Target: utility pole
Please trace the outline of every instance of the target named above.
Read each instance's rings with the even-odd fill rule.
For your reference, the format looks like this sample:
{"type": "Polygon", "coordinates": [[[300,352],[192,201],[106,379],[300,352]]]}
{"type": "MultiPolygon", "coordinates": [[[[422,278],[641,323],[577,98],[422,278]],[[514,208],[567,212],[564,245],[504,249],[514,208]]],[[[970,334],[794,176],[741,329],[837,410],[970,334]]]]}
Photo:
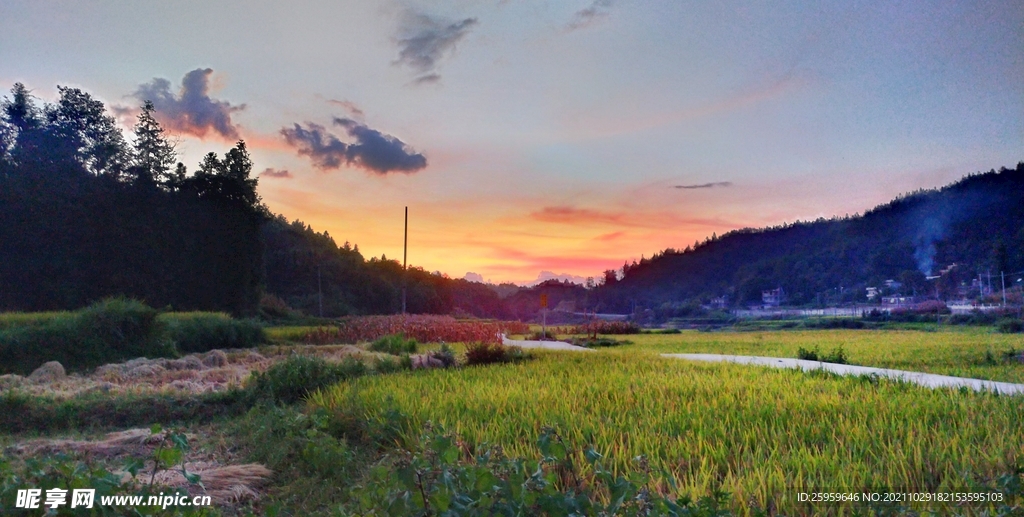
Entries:
{"type": "Polygon", "coordinates": [[[1000,274],[1001,278],[1002,292],[1002,305],[1005,309],[1006,303],[1005,280],[1005,272],[1001,270],[1000,274]]]}
{"type": "Polygon", "coordinates": [[[323,319],[322,291],[321,272],[321,266],[318,260],[318,295],[319,317],[323,319]]]}
{"type": "Polygon", "coordinates": [[[407,267],[407,252],[408,230],[408,208],[406,205],[405,210],[404,243],[403,248],[403,259],[402,288],[402,315],[406,314],[407,292],[407,275],[406,271],[407,267]]]}

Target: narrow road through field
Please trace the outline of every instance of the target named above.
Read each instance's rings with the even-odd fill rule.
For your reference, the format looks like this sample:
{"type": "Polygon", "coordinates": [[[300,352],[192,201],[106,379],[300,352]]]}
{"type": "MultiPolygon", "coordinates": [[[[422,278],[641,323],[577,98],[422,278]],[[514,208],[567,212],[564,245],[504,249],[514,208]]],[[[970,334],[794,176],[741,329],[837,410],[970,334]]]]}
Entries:
{"type": "MultiPolygon", "coordinates": [[[[711,362],[730,362],[739,364],[758,365],[780,368],[798,368],[804,371],[819,369],[842,375],[873,375],[912,383],[931,388],[948,387],[956,388],[966,387],[976,391],[995,392],[1001,394],[1024,394],[1024,384],[1019,384],[908,371],[822,362],[788,358],[708,354],[678,354],[661,354],[662,357],[711,362]]],[[[511,340],[502,334],[503,344],[525,348],[594,352],[594,350],[559,341],[545,341],[511,340]]]]}
{"type": "Polygon", "coordinates": [[[843,375],[874,375],[913,383],[930,388],[947,387],[965,387],[978,391],[996,392],[1002,394],[1024,394],[1024,384],[1018,384],[907,371],[821,362],[787,358],[706,354],[660,354],[664,357],[683,359],[695,361],[722,362],[768,366],[780,368],[798,368],[805,371],[820,369],[843,375]]]}
{"type": "Polygon", "coordinates": [[[513,340],[508,338],[504,335],[502,335],[503,344],[509,346],[516,346],[522,348],[549,349],[593,352],[594,350],[584,347],[574,345],[560,341],[540,341],[518,340],[513,340]]]}

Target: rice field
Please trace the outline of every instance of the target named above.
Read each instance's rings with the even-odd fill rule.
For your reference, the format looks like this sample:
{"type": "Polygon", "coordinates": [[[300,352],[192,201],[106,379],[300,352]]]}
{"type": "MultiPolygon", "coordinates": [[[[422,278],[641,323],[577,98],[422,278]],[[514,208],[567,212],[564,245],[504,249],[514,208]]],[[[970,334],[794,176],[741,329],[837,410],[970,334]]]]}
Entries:
{"type": "Polygon", "coordinates": [[[635,345],[608,349],[613,353],[707,353],[797,358],[798,348],[812,349],[816,347],[823,353],[841,346],[852,364],[923,372],[1007,382],[1024,383],[1024,363],[1004,360],[1004,353],[1009,351],[1024,352],[1024,334],[1006,334],[995,332],[989,327],[955,328],[931,332],[908,330],[828,330],[753,332],[706,332],[688,331],[672,335],[634,335],[626,337],[635,345]]]}
{"type": "MultiPolygon", "coordinates": [[[[667,476],[672,478],[682,491],[698,497],[718,488],[731,492],[735,509],[743,513],[752,504],[789,514],[809,514],[795,499],[798,491],[881,488],[928,492],[965,486],[966,480],[990,480],[1024,461],[1024,398],[948,390],[932,390],[902,383],[725,364],[700,364],[657,357],[660,352],[703,352],[793,356],[797,347],[819,344],[826,351],[842,342],[854,363],[914,369],[921,365],[948,374],[957,357],[974,357],[986,348],[1014,345],[1014,340],[975,333],[916,333],[848,331],[817,331],[756,334],[726,333],[630,336],[637,343],[592,354],[541,352],[535,360],[517,364],[453,370],[422,371],[357,379],[312,395],[310,402],[329,411],[356,412],[382,420],[391,409],[408,415],[407,438],[414,438],[427,420],[457,433],[473,448],[485,443],[499,444],[512,456],[537,457],[534,444],[542,426],[551,425],[578,448],[590,443],[621,471],[637,456],[646,455],[655,469],[663,469],[661,490],[668,490],[667,476]],[[960,356],[955,344],[966,343],[960,356]]],[[[1007,371],[989,373],[1013,378],[1024,365],[1006,366],[1007,371]]]]}

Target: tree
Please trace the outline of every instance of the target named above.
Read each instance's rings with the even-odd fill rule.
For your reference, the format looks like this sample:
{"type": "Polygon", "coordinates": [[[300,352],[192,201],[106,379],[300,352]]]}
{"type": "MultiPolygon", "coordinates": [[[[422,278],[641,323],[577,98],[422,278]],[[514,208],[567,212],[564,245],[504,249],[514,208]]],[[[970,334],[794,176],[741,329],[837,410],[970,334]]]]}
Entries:
{"type": "Polygon", "coordinates": [[[176,154],[173,145],[165,138],[163,129],[154,116],[155,109],[151,101],[147,100],[143,106],[137,122],[133,129],[135,136],[133,164],[130,170],[131,179],[140,184],[161,185],[166,185],[171,177],[169,173],[176,160],[176,154]]]}
{"type": "Polygon", "coordinates": [[[61,97],[58,103],[46,106],[46,130],[55,145],[59,144],[64,158],[75,161],[87,171],[95,175],[106,174],[120,178],[127,170],[129,163],[127,145],[121,131],[116,125],[114,118],[106,114],[103,103],[94,99],[87,93],[77,88],[57,86],[61,97]]]}
{"type": "Polygon", "coordinates": [[[201,197],[211,199],[241,207],[251,214],[260,218],[269,217],[269,211],[261,204],[261,199],[257,192],[258,178],[250,178],[253,163],[247,151],[244,141],[239,140],[233,148],[227,152],[222,160],[214,153],[207,153],[195,174],[182,182],[183,186],[191,190],[201,197]]]}
{"type": "Polygon", "coordinates": [[[26,157],[33,156],[38,151],[39,147],[35,133],[39,130],[43,120],[40,111],[35,105],[30,91],[21,83],[15,83],[11,91],[12,95],[10,99],[4,98],[2,105],[2,110],[5,121],[2,138],[4,149],[5,160],[17,164],[26,157]]]}

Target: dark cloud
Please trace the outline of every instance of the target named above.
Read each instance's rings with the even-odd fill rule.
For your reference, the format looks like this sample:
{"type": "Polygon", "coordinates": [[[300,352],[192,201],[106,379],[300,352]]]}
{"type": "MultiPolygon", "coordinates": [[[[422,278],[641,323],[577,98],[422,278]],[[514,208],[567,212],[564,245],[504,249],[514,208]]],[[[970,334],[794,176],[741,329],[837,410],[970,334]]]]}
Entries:
{"type": "Polygon", "coordinates": [[[261,177],[265,176],[275,178],[291,178],[293,177],[290,171],[286,170],[280,170],[268,168],[259,174],[261,177]]]}
{"type": "Polygon", "coordinates": [[[733,185],[732,183],[727,181],[721,182],[715,182],[702,184],[684,185],[677,185],[673,188],[682,189],[700,189],[720,187],[729,187],[733,185]]]}
{"type": "Polygon", "coordinates": [[[132,96],[141,101],[149,100],[154,104],[159,121],[168,129],[203,137],[211,130],[226,138],[234,139],[239,137],[237,127],[231,120],[231,114],[245,109],[245,105],[233,105],[228,102],[214,99],[209,96],[209,79],[213,72],[210,68],[193,70],[184,76],[178,95],[171,91],[171,83],[167,79],[155,78],[150,82],[139,86],[132,96]]]}
{"type": "Polygon", "coordinates": [[[327,102],[341,107],[348,111],[350,115],[361,118],[365,115],[362,109],[352,102],[347,100],[342,100],[328,99],[327,102]]]}
{"type": "Polygon", "coordinates": [[[573,18],[566,26],[566,31],[571,31],[584,28],[609,15],[607,9],[613,4],[612,0],[593,0],[590,6],[575,13],[573,18]]]}
{"type": "Polygon", "coordinates": [[[395,63],[409,66],[421,75],[413,82],[417,84],[436,82],[440,77],[436,71],[438,63],[446,54],[454,50],[457,44],[479,21],[475,18],[468,18],[458,21],[446,20],[411,11],[406,11],[400,24],[397,39],[399,50],[399,56],[395,63]]]}
{"type": "Polygon", "coordinates": [[[325,170],[339,169],[343,164],[359,167],[379,174],[394,172],[411,173],[425,168],[427,164],[426,157],[422,154],[415,152],[399,139],[382,133],[352,119],[335,117],[332,122],[345,130],[354,143],[343,142],[323,126],[306,121],[305,128],[296,123],[290,128],[283,128],[280,132],[288,144],[296,148],[299,154],[309,156],[315,167],[325,170]]]}

